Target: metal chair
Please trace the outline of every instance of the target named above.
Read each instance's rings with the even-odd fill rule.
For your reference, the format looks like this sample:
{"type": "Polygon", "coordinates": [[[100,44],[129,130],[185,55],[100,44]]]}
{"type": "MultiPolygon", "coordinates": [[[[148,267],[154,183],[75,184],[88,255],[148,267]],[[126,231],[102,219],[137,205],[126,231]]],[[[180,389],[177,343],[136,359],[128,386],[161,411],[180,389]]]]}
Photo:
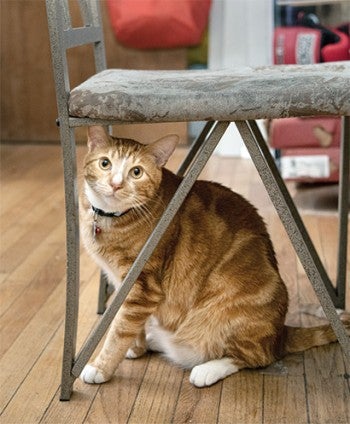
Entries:
{"type": "MultiPolygon", "coordinates": [[[[98,0],[79,0],[84,26],[72,29],[67,0],[46,0],[58,111],[58,119],[63,155],[66,208],[67,254],[67,286],[64,352],[62,371],[61,400],[69,400],[74,383],[96,347],[173,217],[176,213],[230,123],[235,122],[266,188],[340,343],[346,358],[350,360],[350,340],[333,306],[344,307],[347,251],[347,209],[349,190],[350,96],[348,90],[350,83],[350,62],[304,66],[286,66],[236,69],[225,71],[157,71],[107,70],[98,0]],[[125,279],[122,286],[80,352],[76,356],[76,342],[79,293],[79,231],[74,128],[81,126],[147,122],[207,121],[205,128],[192,146],[177,174],[184,176],[183,181],[125,279]],[[342,148],[342,168],[339,199],[340,221],[338,285],[334,289],[273,160],[254,119],[294,116],[329,115],[345,115],[342,148]],[[93,44],[96,67],[96,74],[74,89],[70,89],[66,50],[85,44],[93,44]]],[[[101,276],[99,312],[103,312],[109,284],[101,276]]]]}

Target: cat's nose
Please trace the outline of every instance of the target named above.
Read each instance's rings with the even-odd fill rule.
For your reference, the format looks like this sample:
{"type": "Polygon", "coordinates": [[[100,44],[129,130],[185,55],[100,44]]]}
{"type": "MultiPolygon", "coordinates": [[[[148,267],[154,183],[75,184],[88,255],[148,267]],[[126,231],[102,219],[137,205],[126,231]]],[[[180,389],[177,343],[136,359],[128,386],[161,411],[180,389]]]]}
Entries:
{"type": "Polygon", "coordinates": [[[112,182],[111,185],[113,189],[114,193],[115,192],[122,188],[122,183],[114,182],[112,182]]]}
{"type": "Polygon", "coordinates": [[[110,182],[111,187],[112,187],[114,192],[115,192],[122,188],[123,180],[122,176],[118,174],[117,174],[113,176],[110,182]]]}

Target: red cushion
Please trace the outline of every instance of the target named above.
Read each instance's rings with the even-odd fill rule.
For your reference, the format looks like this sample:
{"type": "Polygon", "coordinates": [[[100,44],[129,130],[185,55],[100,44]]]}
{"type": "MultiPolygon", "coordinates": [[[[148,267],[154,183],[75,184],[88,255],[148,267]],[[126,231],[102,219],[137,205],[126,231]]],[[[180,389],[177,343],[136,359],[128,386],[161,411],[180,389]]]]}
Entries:
{"type": "Polygon", "coordinates": [[[294,118],[275,119],[271,121],[269,132],[269,142],[272,147],[280,149],[290,147],[329,147],[340,146],[341,132],[341,117],[324,117],[306,118],[292,117],[294,118]]]}
{"type": "Polygon", "coordinates": [[[108,8],[112,27],[119,41],[129,47],[138,48],[166,48],[195,45],[200,43],[202,35],[206,27],[208,19],[211,0],[136,0],[108,0],[108,8]]]}

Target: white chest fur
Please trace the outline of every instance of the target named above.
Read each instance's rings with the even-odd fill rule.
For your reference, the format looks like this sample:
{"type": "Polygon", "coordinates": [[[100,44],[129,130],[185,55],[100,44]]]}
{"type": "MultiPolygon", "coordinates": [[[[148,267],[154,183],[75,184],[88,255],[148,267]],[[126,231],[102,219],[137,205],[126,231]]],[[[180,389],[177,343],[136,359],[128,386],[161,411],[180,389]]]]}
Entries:
{"type": "Polygon", "coordinates": [[[97,243],[96,236],[93,231],[93,218],[91,213],[91,217],[83,223],[82,228],[82,238],[84,246],[86,250],[94,261],[102,270],[108,278],[109,282],[114,285],[117,290],[121,284],[121,278],[118,269],[117,263],[113,264],[109,263],[99,252],[99,247],[97,243]]]}
{"type": "Polygon", "coordinates": [[[122,282],[117,267],[112,267],[107,263],[103,257],[95,253],[92,253],[91,255],[93,259],[96,263],[103,271],[108,278],[108,281],[113,284],[116,290],[119,288],[122,282]]]}

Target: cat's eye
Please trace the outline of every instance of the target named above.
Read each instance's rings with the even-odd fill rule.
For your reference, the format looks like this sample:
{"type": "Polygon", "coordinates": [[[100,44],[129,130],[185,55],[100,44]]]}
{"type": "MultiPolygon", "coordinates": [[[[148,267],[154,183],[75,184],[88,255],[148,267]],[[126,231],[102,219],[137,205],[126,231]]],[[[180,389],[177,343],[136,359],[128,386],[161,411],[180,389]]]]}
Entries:
{"type": "Polygon", "coordinates": [[[131,176],[136,179],[140,178],[143,174],[143,169],[140,167],[133,167],[130,171],[131,176]]]}
{"type": "Polygon", "coordinates": [[[100,167],[104,170],[107,170],[111,168],[111,163],[109,159],[107,158],[101,158],[99,162],[100,167]]]}

